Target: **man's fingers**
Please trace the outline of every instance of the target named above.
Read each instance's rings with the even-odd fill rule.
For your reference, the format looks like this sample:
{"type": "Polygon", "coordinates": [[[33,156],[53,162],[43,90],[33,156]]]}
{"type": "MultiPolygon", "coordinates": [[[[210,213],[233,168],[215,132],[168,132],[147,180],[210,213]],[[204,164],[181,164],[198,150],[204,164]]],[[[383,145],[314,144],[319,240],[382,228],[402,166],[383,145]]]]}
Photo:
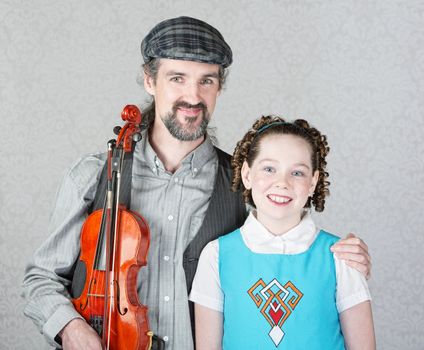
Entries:
{"type": "Polygon", "coordinates": [[[371,258],[368,252],[368,248],[367,244],[353,233],[349,233],[346,238],[340,240],[335,244],[331,247],[331,251],[335,253],[336,257],[342,260],[345,260],[348,265],[355,269],[359,271],[368,279],[370,278],[371,270],[371,258]]]}
{"type": "Polygon", "coordinates": [[[362,273],[365,277],[367,279],[369,279],[371,275],[371,266],[372,266],[370,257],[367,253],[366,255],[363,254],[359,254],[348,252],[339,252],[335,253],[336,257],[340,259],[345,261],[347,265],[357,270],[362,273]]]}
{"type": "Polygon", "coordinates": [[[342,260],[346,260],[346,262],[351,261],[352,261],[359,264],[365,265],[369,265],[372,263],[368,254],[364,254],[352,253],[352,249],[348,251],[344,252],[337,252],[335,253],[336,257],[342,260]]]}
{"type": "Polygon", "coordinates": [[[333,245],[334,250],[332,249],[334,251],[349,251],[357,253],[361,253],[366,252],[364,253],[368,254],[368,247],[366,243],[361,239],[355,236],[351,237],[347,237],[338,241],[337,243],[333,245]],[[358,247],[360,248],[362,249],[358,249],[358,247]]]}
{"type": "Polygon", "coordinates": [[[367,280],[371,277],[371,262],[367,265],[362,264],[358,262],[351,260],[346,260],[346,264],[351,267],[357,270],[363,274],[367,280]]]}
{"type": "Polygon", "coordinates": [[[366,249],[362,246],[357,244],[349,244],[345,243],[343,244],[336,244],[331,247],[331,251],[335,253],[349,253],[354,254],[366,256],[368,260],[369,258],[368,249],[366,249]]]}
{"type": "Polygon", "coordinates": [[[346,237],[347,238],[352,238],[357,236],[353,233],[348,233],[346,237]]]}

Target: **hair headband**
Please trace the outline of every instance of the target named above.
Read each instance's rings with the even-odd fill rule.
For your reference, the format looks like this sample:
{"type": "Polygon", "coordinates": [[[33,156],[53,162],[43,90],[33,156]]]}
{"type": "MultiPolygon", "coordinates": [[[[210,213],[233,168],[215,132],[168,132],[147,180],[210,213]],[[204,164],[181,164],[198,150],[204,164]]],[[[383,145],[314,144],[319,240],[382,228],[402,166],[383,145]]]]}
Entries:
{"type": "Polygon", "coordinates": [[[269,124],[267,124],[258,129],[256,135],[255,133],[255,137],[260,134],[267,129],[276,126],[285,124],[289,124],[287,122],[283,121],[276,121],[269,124]]]}

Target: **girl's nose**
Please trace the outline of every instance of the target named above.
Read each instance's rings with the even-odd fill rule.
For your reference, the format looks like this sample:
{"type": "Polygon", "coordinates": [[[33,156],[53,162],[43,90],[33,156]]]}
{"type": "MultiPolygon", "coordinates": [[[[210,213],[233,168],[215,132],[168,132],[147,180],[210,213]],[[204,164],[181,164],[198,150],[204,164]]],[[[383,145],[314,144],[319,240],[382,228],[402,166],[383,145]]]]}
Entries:
{"type": "Polygon", "coordinates": [[[285,188],[285,189],[289,188],[289,182],[285,174],[281,174],[276,180],[275,185],[276,187],[281,188],[285,188]]]}

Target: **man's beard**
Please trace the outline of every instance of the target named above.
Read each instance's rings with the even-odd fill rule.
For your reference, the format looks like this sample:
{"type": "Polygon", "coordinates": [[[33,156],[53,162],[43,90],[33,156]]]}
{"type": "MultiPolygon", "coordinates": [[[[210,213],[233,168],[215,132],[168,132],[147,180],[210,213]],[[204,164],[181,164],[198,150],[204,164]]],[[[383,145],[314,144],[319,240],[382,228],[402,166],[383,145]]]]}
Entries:
{"type": "MultiPolygon", "coordinates": [[[[185,102],[178,102],[173,105],[172,112],[170,112],[164,117],[162,117],[162,120],[172,136],[181,141],[193,141],[198,139],[206,134],[207,128],[210,118],[207,108],[203,103],[199,103],[195,105],[192,105],[185,102]],[[177,119],[177,111],[179,107],[197,109],[201,109],[202,116],[202,120],[200,125],[193,131],[188,130],[186,126],[185,128],[177,119]]],[[[198,117],[188,117],[186,116],[184,121],[188,122],[188,127],[196,121],[198,117]]]]}

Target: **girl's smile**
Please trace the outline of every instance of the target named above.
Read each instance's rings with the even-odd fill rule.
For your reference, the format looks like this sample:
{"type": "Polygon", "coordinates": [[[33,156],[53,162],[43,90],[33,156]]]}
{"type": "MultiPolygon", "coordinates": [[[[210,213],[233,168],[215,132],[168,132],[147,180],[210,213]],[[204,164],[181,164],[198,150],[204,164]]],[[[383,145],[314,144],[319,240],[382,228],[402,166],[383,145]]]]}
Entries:
{"type": "Polygon", "coordinates": [[[282,196],[271,194],[267,196],[270,200],[272,202],[276,205],[285,205],[289,203],[292,199],[291,198],[286,196],[282,196]]]}

